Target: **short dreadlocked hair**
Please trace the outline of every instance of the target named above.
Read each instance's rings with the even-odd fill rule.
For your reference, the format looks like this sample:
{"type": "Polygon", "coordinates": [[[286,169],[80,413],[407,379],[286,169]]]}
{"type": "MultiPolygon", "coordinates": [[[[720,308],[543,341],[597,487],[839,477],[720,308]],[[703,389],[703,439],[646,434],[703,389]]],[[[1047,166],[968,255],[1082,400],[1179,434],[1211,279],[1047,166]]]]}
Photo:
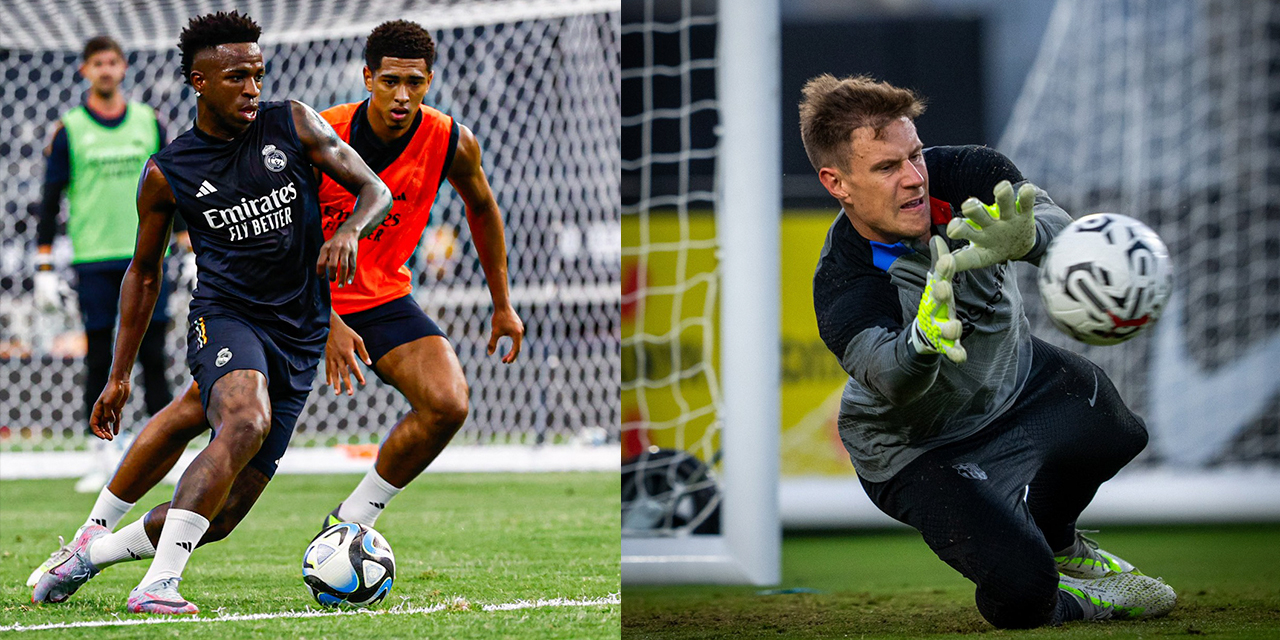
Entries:
{"type": "Polygon", "coordinates": [[[427,71],[430,74],[435,58],[435,44],[428,31],[416,23],[403,20],[395,20],[382,23],[371,32],[367,39],[365,56],[366,64],[371,71],[376,71],[380,66],[384,57],[411,59],[425,59],[427,71]]]}
{"type": "Polygon", "coordinates": [[[193,60],[199,51],[231,43],[257,43],[261,34],[261,28],[251,18],[236,11],[228,12],[219,12],[191,18],[180,36],[178,44],[182,56],[181,62],[184,81],[189,84],[193,60]]]}

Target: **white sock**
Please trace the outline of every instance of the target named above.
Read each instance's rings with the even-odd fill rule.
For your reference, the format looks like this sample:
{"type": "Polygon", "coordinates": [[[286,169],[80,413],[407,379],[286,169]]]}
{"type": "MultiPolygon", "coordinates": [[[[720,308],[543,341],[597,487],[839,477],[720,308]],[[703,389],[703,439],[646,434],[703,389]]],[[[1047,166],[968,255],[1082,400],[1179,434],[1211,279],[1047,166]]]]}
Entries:
{"type": "Polygon", "coordinates": [[[199,514],[192,511],[170,508],[166,515],[166,521],[163,528],[153,561],[148,571],[138,586],[140,588],[148,586],[158,580],[180,577],[194,549],[210,525],[209,521],[199,514]]]}
{"type": "Polygon", "coordinates": [[[338,516],[341,520],[363,524],[372,527],[390,500],[402,490],[391,485],[379,475],[375,467],[370,469],[348,498],[341,503],[338,516]]]}
{"type": "Polygon", "coordinates": [[[136,560],[153,557],[156,551],[146,534],[143,522],[143,517],[115,532],[97,539],[89,548],[89,560],[100,569],[123,561],[136,560]]]}
{"type": "Polygon", "coordinates": [[[115,496],[107,487],[103,487],[85,523],[81,528],[91,525],[101,525],[113,531],[120,521],[134,505],[134,503],[127,503],[115,496]]]}

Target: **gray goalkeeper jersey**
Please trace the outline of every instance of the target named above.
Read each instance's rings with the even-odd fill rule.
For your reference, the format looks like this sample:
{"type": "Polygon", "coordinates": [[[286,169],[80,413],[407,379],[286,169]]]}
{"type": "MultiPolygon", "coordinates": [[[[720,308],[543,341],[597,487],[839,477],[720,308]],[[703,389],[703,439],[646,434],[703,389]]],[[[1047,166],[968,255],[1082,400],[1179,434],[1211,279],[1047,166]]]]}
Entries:
{"type": "MultiPolygon", "coordinates": [[[[960,366],[938,355],[919,355],[908,341],[910,324],[914,319],[930,265],[928,245],[914,241],[888,245],[862,239],[842,210],[830,228],[814,277],[814,297],[819,333],[850,377],[843,394],[839,420],[839,433],[860,477],[873,482],[886,481],[926,450],[965,438],[981,430],[1010,407],[1025,384],[1031,365],[1030,333],[1013,265],[1006,264],[960,273],[952,280],[968,359],[960,366]]],[[[995,183],[1008,179],[1016,188],[1025,180],[1006,157],[984,146],[934,147],[924,152],[930,180],[932,233],[940,236],[962,201],[972,195],[990,204],[995,183]]],[[[1040,189],[1035,204],[1036,244],[1023,260],[1038,265],[1051,239],[1072,219],[1040,189]]],[[[947,241],[953,251],[968,243],[947,241]]]]}

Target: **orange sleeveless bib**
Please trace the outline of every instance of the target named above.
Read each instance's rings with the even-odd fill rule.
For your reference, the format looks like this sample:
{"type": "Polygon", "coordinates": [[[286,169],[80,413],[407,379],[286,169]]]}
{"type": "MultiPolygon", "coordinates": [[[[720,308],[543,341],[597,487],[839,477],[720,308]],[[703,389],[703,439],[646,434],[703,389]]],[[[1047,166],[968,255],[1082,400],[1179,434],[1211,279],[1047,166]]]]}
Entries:
{"type": "MultiPolygon", "coordinates": [[[[340,288],[331,282],[332,307],[340,315],[363,311],[409,294],[412,289],[412,276],[405,264],[417,248],[439,188],[454,124],[452,117],[422,104],[423,119],[408,145],[396,160],[378,175],[393,193],[393,207],[381,226],[359,243],[356,275],[353,283],[340,288]]],[[[326,175],[322,175],[319,190],[324,236],[328,240],[353,210],[356,197],[326,175]]],[[[344,141],[350,142],[352,120],[361,102],[333,106],[320,113],[344,141]]]]}

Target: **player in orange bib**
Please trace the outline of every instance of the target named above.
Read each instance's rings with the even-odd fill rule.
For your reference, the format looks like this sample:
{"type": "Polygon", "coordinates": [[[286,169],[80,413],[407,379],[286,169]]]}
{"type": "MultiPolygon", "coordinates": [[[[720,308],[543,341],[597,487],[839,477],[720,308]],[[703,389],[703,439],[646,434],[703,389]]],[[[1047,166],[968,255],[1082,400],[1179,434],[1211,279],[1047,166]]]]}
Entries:
{"type": "MultiPolygon", "coordinates": [[[[380,228],[359,243],[355,280],[333,284],[331,326],[325,355],[327,383],[339,394],[344,380],[348,395],[355,391],[350,375],[365,383],[357,358],[405,395],[412,408],[386,436],[373,466],[352,493],[325,518],[325,527],[340,520],[373,525],[389,501],[437,457],[467,418],[468,386],[456,355],[446,336],[411,297],[412,277],[405,264],[418,245],[439,188],[446,178],[464,200],[468,224],[487,280],[494,307],[488,353],[495,354],[500,337],[510,337],[511,347],[501,362],[512,363],[519,353],[525,328],[509,301],[506,251],[502,218],[482,166],[480,145],[472,132],[449,116],[421,103],[432,81],[435,46],[428,32],[414,22],[390,21],[375,28],[367,40],[364,79],[371,98],[362,102],[335,106],[320,114],[392,190],[394,206],[380,228]]],[[[209,430],[194,381],[183,395],[153,417],[138,436],[94,506],[84,526],[96,524],[113,530],[129,509],[173,467],[190,440],[209,430]]],[[[121,561],[153,557],[165,508],[159,506],[144,517],[94,542],[89,559],[98,569],[121,561]]],[[[323,175],[319,193],[326,240],[354,209],[355,196],[323,175]]],[[[240,522],[260,493],[260,489],[229,499],[199,543],[221,540],[240,522]]],[[[70,557],[70,546],[63,546],[32,574],[29,584],[70,557]]]]}
{"type": "MultiPolygon", "coordinates": [[[[361,242],[355,281],[332,289],[333,318],[326,353],[326,377],[336,394],[345,379],[348,393],[353,392],[349,372],[365,383],[352,354],[358,354],[379,376],[402,392],[413,407],[389,433],[375,463],[351,496],[332,512],[325,525],[347,520],[372,526],[389,500],[428,466],[462,425],[468,412],[468,386],[455,353],[444,334],[411,297],[412,275],[405,265],[418,246],[439,188],[446,178],[464,200],[469,227],[495,304],[488,353],[494,354],[500,336],[510,336],[513,345],[501,361],[511,364],[519,353],[524,327],[509,301],[506,250],[501,216],[483,169],[479,144],[472,132],[447,115],[421,103],[433,78],[435,47],[428,32],[414,22],[394,21],[379,26],[368,37],[364,78],[372,99],[328,108],[320,114],[355,149],[392,190],[394,207],[379,229],[361,242]]],[[[326,176],[319,191],[326,238],[354,209],[355,196],[326,176]]]]}

